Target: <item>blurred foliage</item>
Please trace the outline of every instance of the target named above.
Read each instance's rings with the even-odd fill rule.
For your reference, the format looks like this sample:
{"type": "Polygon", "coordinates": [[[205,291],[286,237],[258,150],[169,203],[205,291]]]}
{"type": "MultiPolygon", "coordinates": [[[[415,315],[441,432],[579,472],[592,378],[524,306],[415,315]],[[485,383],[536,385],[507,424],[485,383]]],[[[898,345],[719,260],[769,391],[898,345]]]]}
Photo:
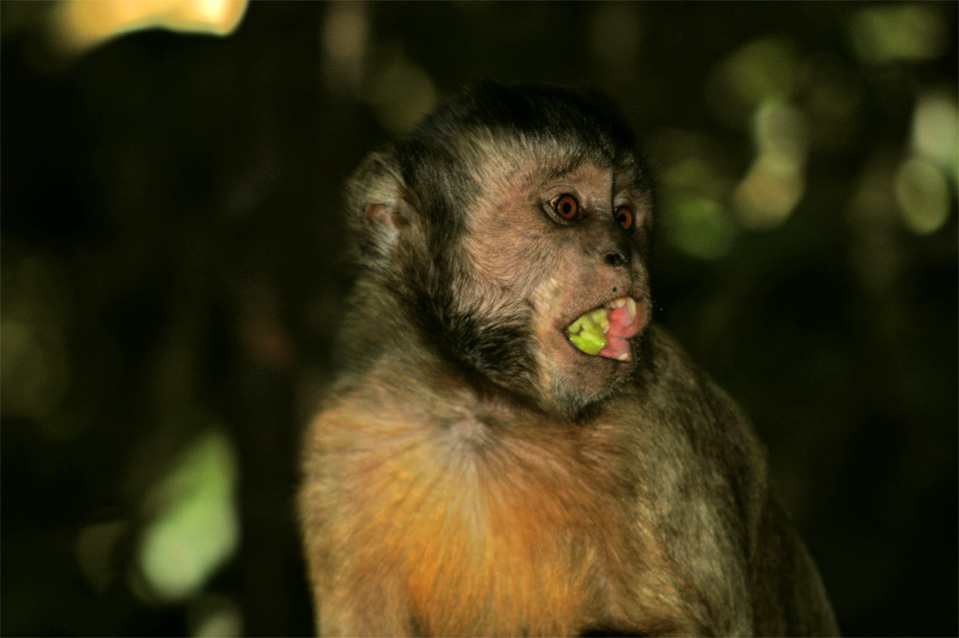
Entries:
{"type": "Polygon", "coordinates": [[[311,614],[292,510],[299,431],[331,373],[328,360],[349,279],[340,196],[344,179],[361,158],[470,79],[531,80],[597,87],[609,93],[635,123],[662,178],[660,228],[654,263],[656,314],[749,412],[769,447],[777,484],[820,566],[845,633],[855,635],[957,635],[957,623],[957,120],[956,10],[952,3],[252,3],[235,32],[225,39],[147,30],[126,34],[79,55],[64,47],[54,4],[2,2],[2,215],[0,219],[0,408],[2,412],[2,632],[7,635],[291,635],[311,633],[311,614]]]}

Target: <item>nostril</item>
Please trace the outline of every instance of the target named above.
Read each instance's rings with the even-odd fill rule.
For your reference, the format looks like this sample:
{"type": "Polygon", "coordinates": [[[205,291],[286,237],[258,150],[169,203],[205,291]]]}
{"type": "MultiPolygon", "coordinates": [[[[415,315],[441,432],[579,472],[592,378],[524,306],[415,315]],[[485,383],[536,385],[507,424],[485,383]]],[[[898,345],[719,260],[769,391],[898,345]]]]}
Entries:
{"type": "Polygon", "coordinates": [[[625,255],[617,250],[617,251],[610,252],[605,255],[605,260],[610,266],[619,267],[628,265],[629,261],[625,255]]]}

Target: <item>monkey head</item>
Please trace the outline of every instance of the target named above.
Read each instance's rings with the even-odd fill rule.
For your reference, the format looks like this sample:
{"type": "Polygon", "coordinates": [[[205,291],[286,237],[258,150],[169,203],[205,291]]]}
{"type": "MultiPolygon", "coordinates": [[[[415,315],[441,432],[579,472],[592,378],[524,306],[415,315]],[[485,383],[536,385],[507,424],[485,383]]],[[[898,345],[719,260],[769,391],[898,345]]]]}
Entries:
{"type": "Polygon", "coordinates": [[[608,396],[632,374],[650,309],[646,255],[654,201],[651,180],[628,125],[606,100],[551,87],[527,86],[513,88],[486,84],[474,88],[428,115],[414,130],[390,148],[367,159],[350,185],[350,199],[362,251],[360,285],[382,303],[380,310],[396,318],[384,339],[417,339],[410,349],[422,346],[484,386],[517,395],[558,416],[573,418],[608,396]]]}

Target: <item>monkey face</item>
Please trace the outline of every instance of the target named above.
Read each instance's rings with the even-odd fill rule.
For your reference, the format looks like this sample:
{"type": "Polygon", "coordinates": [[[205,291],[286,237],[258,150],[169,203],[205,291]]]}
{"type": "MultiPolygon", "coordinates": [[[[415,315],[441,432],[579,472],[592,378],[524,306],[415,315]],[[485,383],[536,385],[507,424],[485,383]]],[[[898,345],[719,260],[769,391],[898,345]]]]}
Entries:
{"type": "Polygon", "coordinates": [[[548,87],[513,88],[482,86],[433,111],[417,127],[386,152],[370,156],[351,183],[350,196],[365,268],[356,305],[357,327],[363,315],[398,318],[372,338],[367,330],[348,339],[365,345],[352,354],[357,361],[369,360],[377,351],[424,353],[432,367],[456,371],[484,386],[488,382],[564,418],[575,418],[588,406],[606,398],[631,375],[639,350],[636,345],[649,319],[650,307],[645,255],[654,198],[649,176],[626,122],[607,102],[548,87]]]}
{"type": "MultiPolygon", "coordinates": [[[[472,267],[464,297],[472,300],[474,312],[490,318],[509,316],[525,321],[531,345],[524,354],[532,359],[532,393],[559,413],[574,415],[590,404],[606,397],[631,374],[636,356],[635,344],[648,322],[650,313],[648,279],[644,260],[649,218],[649,197],[629,169],[590,159],[542,154],[530,164],[530,153],[506,153],[498,149],[499,162],[484,162],[488,169],[477,178],[487,186],[483,197],[470,211],[462,246],[472,267]]],[[[515,356],[524,356],[522,344],[515,344],[515,356]]]]}

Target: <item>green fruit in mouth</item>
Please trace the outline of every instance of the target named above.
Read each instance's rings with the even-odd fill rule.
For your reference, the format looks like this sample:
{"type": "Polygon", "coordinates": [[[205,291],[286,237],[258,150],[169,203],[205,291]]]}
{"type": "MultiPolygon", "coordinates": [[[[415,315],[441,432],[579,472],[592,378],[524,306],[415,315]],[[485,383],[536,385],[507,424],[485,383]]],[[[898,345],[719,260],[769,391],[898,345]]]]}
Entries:
{"type": "Polygon", "coordinates": [[[606,309],[598,308],[579,317],[567,328],[567,334],[573,344],[584,353],[596,356],[608,343],[605,334],[609,327],[609,322],[606,309]]]}

